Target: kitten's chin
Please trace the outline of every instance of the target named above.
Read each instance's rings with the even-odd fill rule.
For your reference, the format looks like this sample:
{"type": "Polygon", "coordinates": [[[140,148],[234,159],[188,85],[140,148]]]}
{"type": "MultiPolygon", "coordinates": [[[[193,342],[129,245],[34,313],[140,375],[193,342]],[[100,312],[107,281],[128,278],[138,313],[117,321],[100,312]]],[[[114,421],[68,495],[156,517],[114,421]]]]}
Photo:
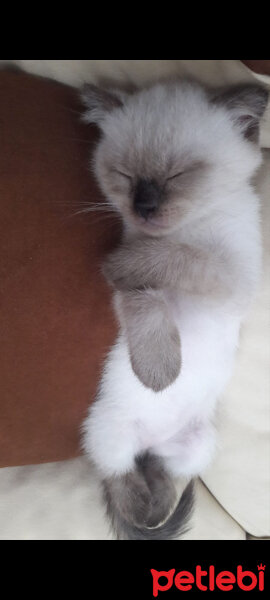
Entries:
{"type": "Polygon", "coordinates": [[[176,223],[173,224],[167,219],[156,217],[150,217],[147,219],[140,217],[135,216],[132,220],[133,226],[134,227],[144,233],[151,236],[160,236],[169,233],[176,228],[176,223]]]}

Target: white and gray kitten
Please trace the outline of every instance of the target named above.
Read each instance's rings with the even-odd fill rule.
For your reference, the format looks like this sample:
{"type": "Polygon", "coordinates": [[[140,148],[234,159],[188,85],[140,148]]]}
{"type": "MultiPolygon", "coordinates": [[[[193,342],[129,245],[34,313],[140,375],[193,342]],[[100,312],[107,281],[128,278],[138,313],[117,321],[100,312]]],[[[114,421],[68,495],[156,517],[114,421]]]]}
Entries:
{"type": "Polygon", "coordinates": [[[267,91],[256,85],[246,85],[224,90],[207,90],[195,82],[177,80],[159,83],[131,94],[120,91],[105,91],[88,84],[83,91],[86,123],[98,123],[102,133],[94,158],[95,173],[104,195],[123,219],[123,237],[121,245],[108,258],[104,266],[104,274],[112,285],[120,327],[118,339],[107,357],[97,397],[83,425],[83,443],[85,451],[94,462],[101,478],[108,514],[118,537],[122,539],[165,539],[175,537],[185,530],[193,501],[192,478],[200,474],[212,459],[215,448],[215,406],[231,375],[240,327],[256,291],[261,270],[261,246],[258,199],[249,182],[262,161],[258,141],[259,121],[267,103],[267,91]],[[182,478],[184,491],[175,509],[174,477],[182,478]]]}

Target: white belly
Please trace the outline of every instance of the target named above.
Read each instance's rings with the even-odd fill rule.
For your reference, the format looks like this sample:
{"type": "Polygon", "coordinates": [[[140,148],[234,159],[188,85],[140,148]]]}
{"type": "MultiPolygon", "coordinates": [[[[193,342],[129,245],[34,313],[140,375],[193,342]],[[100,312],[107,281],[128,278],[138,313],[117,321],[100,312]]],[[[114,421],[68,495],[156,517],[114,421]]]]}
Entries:
{"type": "Polygon", "coordinates": [[[156,393],[149,389],[145,388],[134,374],[130,364],[127,347],[122,335],[112,351],[107,366],[107,372],[104,379],[105,393],[110,410],[114,411],[123,418],[136,423],[141,435],[153,439],[165,440],[184,428],[194,418],[210,415],[213,411],[216,401],[222,392],[231,374],[239,329],[239,321],[220,309],[209,311],[209,307],[203,306],[201,301],[197,298],[192,303],[190,297],[178,303],[176,319],[181,338],[182,366],[180,374],[173,384],[161,392],[156,393]]]}

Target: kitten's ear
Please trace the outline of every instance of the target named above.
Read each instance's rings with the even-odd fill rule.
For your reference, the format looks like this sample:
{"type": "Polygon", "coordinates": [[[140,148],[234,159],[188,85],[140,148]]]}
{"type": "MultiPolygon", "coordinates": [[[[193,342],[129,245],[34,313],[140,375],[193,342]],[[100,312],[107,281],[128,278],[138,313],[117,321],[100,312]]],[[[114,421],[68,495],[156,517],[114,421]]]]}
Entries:
{"type": "Polygon", "coordinates": [[[233,121],[245,138],[253,142],[258,142],[259,136],[259,122],[265,110],[268,99],[268,91],[259,85],[255,84],[242,84],[219,92],[215,92],[211,99],[215,104],[224,105],[229,111],[233,121]]]}
{"type": "Polygon", "coordinates": [[[81,90],[81,98],[83,103],[87,109],[83,116],[83,120],[89,123],[93,123],[100,124],[107,113],[115,109],[123,106],[125,94],[117,90],[113,91],[100,88],[92,84],[85,84],[81,90]]]}

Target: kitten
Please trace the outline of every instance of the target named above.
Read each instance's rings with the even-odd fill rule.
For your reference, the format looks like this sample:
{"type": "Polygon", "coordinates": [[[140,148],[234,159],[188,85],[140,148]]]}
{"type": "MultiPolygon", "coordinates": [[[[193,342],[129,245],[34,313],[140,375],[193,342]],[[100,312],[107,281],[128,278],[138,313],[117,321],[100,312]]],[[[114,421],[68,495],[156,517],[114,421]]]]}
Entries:
{"type": "Polygon", "coordinates": [[[94,462],[100,475],[108,514],[119,539],[166,539],[175,537],[185,531],[193,503],[193,478],[201,473],[212,459],[215,448],[215,407],[231,375],[240,327],[256,291],[261,271],[261,246],[258,199],[249,182],[262,161],[258,141],[259,120],[262,116],[267,102],[267,91],[256,85],[242,85],[226,90],[207,90],[194,81],[178,80],[158,83],[130,94],[115,90],[101,90],[92,85],[85,86],[82,96],[86,107],[85,122],[99,124],[102,135],[94,156],[94,169],[103,194],[123,219],[123,238],[120,246],[105,260],[104,273],[114,289],[115,308],[119,319],[120,333],[107,358],[97,396],[83,425],[83,443],[85,451],[94,462]],[[183,492],[177,505],[173,477],[181,477],[183,492]]]}

